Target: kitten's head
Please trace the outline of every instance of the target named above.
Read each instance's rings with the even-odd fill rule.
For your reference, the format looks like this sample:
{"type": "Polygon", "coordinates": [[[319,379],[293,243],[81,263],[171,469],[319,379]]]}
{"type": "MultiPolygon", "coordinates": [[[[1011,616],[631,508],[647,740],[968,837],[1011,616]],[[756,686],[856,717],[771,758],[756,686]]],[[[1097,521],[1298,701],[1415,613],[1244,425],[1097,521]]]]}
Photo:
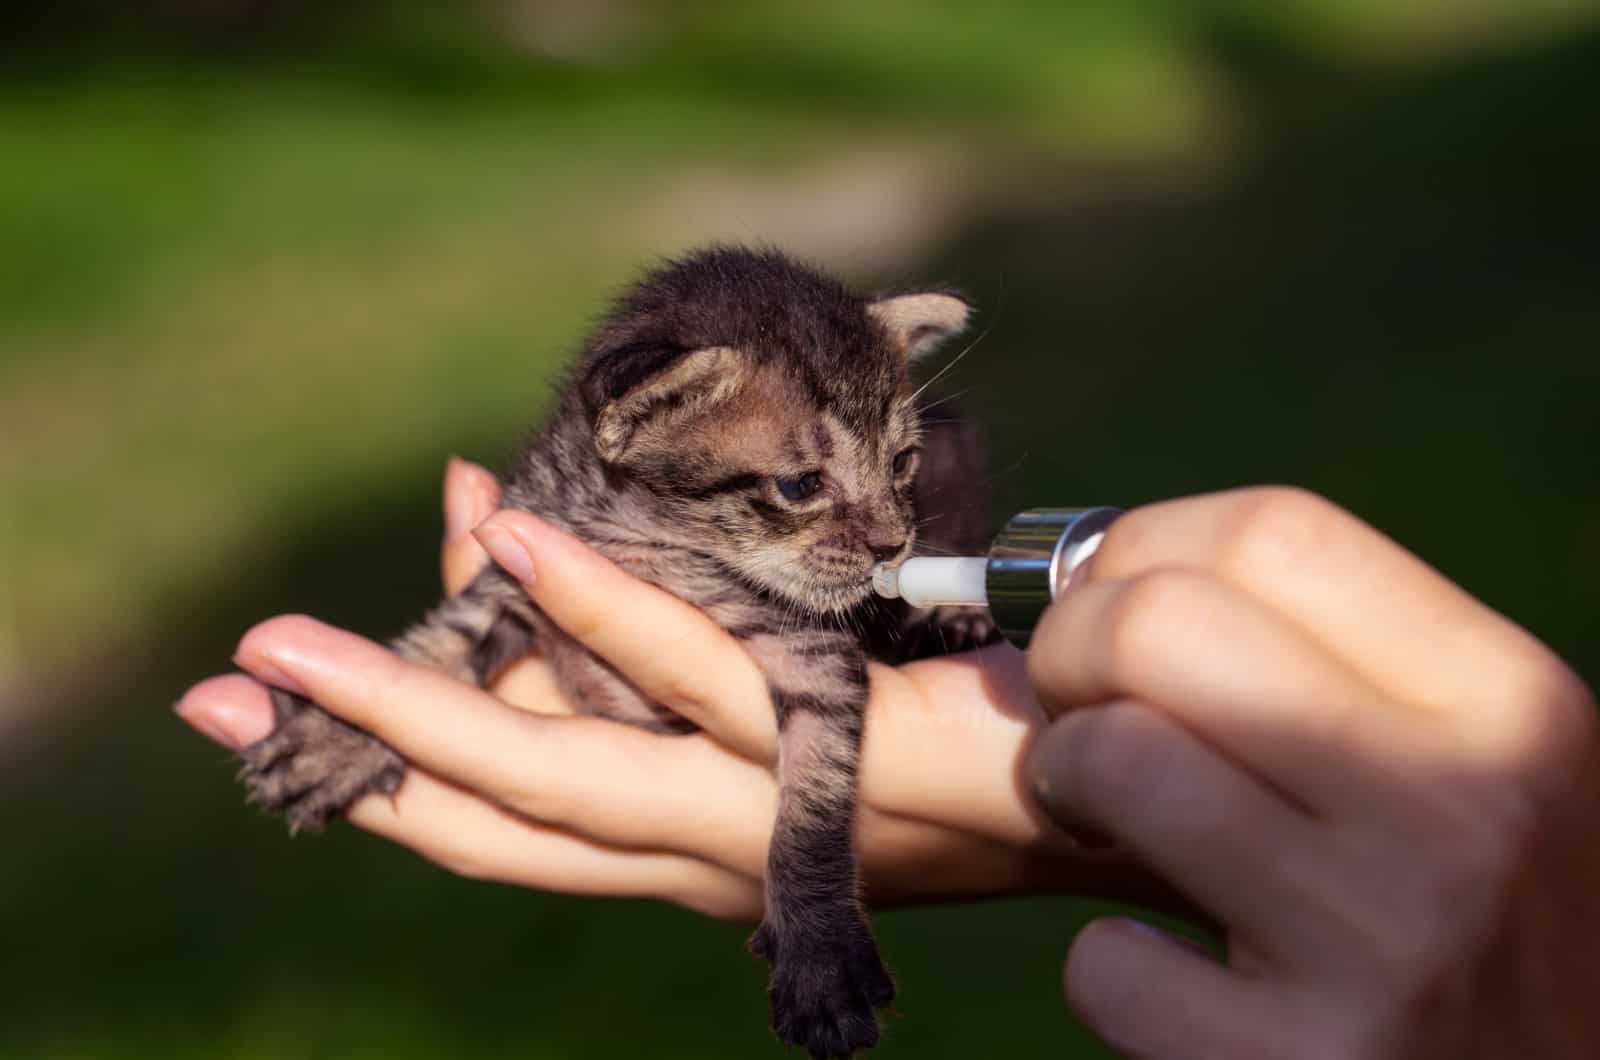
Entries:
{"type": "Polygon", "coordinates": [[[584,361],[580,386],[600,458],[615,475],[644,491],[704,549],[753,583],[815,612],[849,609],[869,595],[872,566],[905,560],[917,534],[911,487],[918,468],[920,426],[909,365],[965,326],[970,306],[951,291],[927,290],[867,299],[775,252],[717,247],[665,266],[627,292],[597,334],[584,361]]]}

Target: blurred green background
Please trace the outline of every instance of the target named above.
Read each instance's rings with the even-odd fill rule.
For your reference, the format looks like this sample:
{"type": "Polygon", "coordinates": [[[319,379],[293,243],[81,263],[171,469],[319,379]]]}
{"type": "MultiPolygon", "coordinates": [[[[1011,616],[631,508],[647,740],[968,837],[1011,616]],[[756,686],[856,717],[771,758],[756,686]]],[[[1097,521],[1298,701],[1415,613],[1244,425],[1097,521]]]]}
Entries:
{"type": "MultiPolygon", "coordinates": [[[[504,0],[458,5],[199,1],[158,5],[9,5],[0,16],[0,871],[0,1054],[9,1057],[742,1057],[777,1055],[743,930],[656,905],[554,898],[458,880],[350,829],[299,842],[243,805],[228,759],[167,714],[186,684],[222,669],[241,630],[266,614],[299,609],[376,635],[394,632],[435,596],[438,474],[452,451],[498,465],[547,403],[550,381],[607,295],[652,257],[715,238],[775,241],[866,284],[954,281],[978,298],[984,338],[945,384],[990,424],[1002,503],[1127,503],[1257,481],[1298,482],[1351,507],[1547,640],[1592,681],[1600,672],[1591,614],[1600,595],[1600,7],[1575,0],[1015,3],[504,0]]],[[[877,919],[903,992],[880,1057],[1106,1056],[1059,1003],[1059,960],[1087,907],[1064,898],[892,912],[877,919]]]]}

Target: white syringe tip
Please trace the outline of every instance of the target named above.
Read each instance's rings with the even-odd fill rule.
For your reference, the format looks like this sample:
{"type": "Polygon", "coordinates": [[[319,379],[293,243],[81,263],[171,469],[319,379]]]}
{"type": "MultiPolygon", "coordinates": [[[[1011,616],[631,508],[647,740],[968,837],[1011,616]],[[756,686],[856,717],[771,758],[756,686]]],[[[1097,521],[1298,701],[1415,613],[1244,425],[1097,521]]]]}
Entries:
{"type": "Polygon", "coordinates": [[[872,584],[875,592],[880,596],[887,599],[896,599],[900,597],[899,582],[899,568],[878,564],[872,570],[872,584]]]}
{"type": "Polygon", "coordinates": [[[987,602],[986,579],[987,558],[980,557],[917,557],[907,560],[897,568],[878,568],[883,573],[874,573],[874,586],[880,595],[890,598],[903,598],[911,605],[921,607],[945,605],[983,605],[987,602]]]}

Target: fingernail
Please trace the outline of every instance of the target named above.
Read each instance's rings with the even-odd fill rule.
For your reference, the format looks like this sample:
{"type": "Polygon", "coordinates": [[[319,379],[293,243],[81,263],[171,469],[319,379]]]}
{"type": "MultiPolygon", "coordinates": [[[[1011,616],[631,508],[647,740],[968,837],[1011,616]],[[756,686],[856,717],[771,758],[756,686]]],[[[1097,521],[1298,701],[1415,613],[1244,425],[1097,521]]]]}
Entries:
{"type": "Polygon", "coordinates": [[[185,709],[181,703],[177,713],[186,723],[206,737],[223,746],[235,750],[245,747],[262,739],[271,732],[270,718],[264,726],[260,717],[233,704],[211,704],[203,710],[197,708],[185,709]]]}
{"type": "Polygon", "coordinates": [[[178,717],[196,731],[217,744],[234,749],[243,746],[210,717],[213,712],[189,705],[186,698],[175,705],[174,710],[178,717]]]}
{"type": "Polygon", "coordinates": [[[501,499],[501,490],[499,481],[492,473],[477,465],[468,464],[471,474],[474,502],[472,506],[472,525],[476,526],[489,518],[499,508],[501,499]]]}
{"type": "Polygon", "coordinates": [[[1192,938],[1162,929],[1136,918],[1116,916],[1104,918],[1134,935],[1163,944],[1174,944],[1208,959],[1215,959],[1215,955],[1206,946],[1192,938]]]}
{"type": "Polygon", "coordinates": [[[1065,585],[1061,591],[1061,595],[1065,595],[1088,580],[1090,568],[1093,562],[1093,554],[1083,559],[1073,568],[1065,585]]]}
{"type": "Polygon", "coordinates": [[[270,710],[252,709],[245,704],[215,699],[215,692],[210,697],[201,697],[191,693],[184,696],[174,707],[177,716],[196,731],[222,746],[236,750],[261,740],[272,731],[273,721],[270,710]]]}
{"type": "Polygon", "coordinates": [[[497,564],[526,586],[535,581],[535,571],[532,557],[523,542],[512,532],[506,528],[490,522],[476,528],[472,533],[497,564]]]}
{"type": "Polygon", "coordinates": [[[303,696],[309,695],[304,686],[288,672],[279,659],[271,658],[265,653],[253,653],[247,658],[241,653],[236,653],[233,658],[234,663],[264,683],[291,693],[303,696]]]}
{"type": "Polygon", "coordinates": [[[1143,921],[1130,917],[1109,917],[1108,920],[1122,929],[1151,940],[1168,941],[1174,938],[1170,934],[1143,921]]]}
{"type": "Polygon", "coordinates": [[[1030,756],[1029,769],[1034,798],[1042,811],[1075,842],[1085,849],[1099,850],[1114,846],[1113,838],[1083,819],[1067,801],[1064,793],[1065,781],[1071,769],[1066,753],[1065,742],[1054,727],[1045,733],[1030,756]]]}
{"type": "Polygon", "coordinates": [[[1083,849],[1095,851],[1109,849],[1115,845],[1114,840],[1104,832],[1085,822],[1069,809],[1060,804],[1059,799],[1053,799],[1048,778],[1041,775],[1035,777],[1034,786],[1035,799],[1048,817],[1076,844],[1083,849]]]}
{"type": "Polygon", "coordinates": [[[445,538],[447,542],[454,541],[471,530],[478,520],[475,516],[477,512],[477,492],[466,462],[452,455],[447,462],[444,479],[444,494],[445,538]]]}

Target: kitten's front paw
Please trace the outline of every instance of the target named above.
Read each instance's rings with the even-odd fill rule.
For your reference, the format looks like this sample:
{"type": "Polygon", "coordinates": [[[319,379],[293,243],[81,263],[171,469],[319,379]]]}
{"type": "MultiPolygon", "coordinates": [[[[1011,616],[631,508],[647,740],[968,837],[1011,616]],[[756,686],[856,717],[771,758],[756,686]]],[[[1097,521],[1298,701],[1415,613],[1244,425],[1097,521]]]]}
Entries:
{"type": "Polygon", "coordinates": [[[278,725],[270,735],[239,752],[243,763],[240,774],[249,791],[249,800],[287,819],[291,832],[320,829],[367,792],[392,794],[404,779],[405,761],[376,738],[337,719],[304,700],[273,689],[278,725]]]}
{"type": "Polygon", "coordinates": [[[902,632],[901,661],[958,653],[983,647],[1001,639],[987,608],[963,605],[944,605],[918,613],[902,632]]]}
{"type": "Polygon", "coordinates": [[[769,989],[773,1029],[783,1042],[803,1047],[816,1060],[839,1060],[878,1043],[879,1027],[873,1010],[891,1003],[895,995],[895,985],[885,969],[868,926],[855,914],[852,922],[814,938],[776,931],[765,921],[751,939],[751,950],[773,962],[769,989]]]}

